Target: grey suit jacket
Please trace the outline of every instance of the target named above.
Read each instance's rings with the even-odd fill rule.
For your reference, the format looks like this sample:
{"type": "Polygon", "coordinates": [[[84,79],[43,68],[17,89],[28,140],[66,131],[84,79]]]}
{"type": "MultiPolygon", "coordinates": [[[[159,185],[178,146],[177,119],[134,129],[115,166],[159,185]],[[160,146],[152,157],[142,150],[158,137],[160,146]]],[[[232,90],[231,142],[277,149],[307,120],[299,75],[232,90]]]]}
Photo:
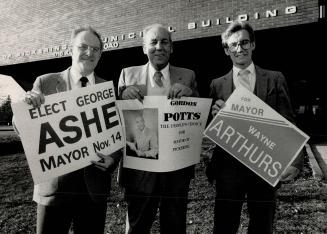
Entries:
{"type": "MultiPolygon", "coordinates": [[[[175,183],[174,189],[183,188],[188,185],[189,181],[194,175],[194,165],[189,167],[175,171],[162,173],[150,172],[125,168],[123,168],[120,174],[120,182],[125,188],[144,193],[151,193],[154,188],[159,174],[162,176],[166,175],[170,178],[174,178],[174,181],[166,181],[169,183],[175,183]]],[[[143,93],[143,95],[147,95],[147,85],[148,69],[149,63],[141,66],[137,66],[126,68],[122,70],[120,76],[118,86],[119,97],[120,97],[124,89],[129,86],[132,85],[138,86],[143,93]]],[[[175,67],[170,65],[170,74],[171,86],[175,83],[180,83],[185,85],[191,88],[193,92],[192,95],[196,97],[199,96],[197,89],[197,86],[195,78],[195,73],[191,70],[185,68],[175,67]]]]}
{"type": "MultiPolygon", "coordinates": [[[[149,63],[139,66],[135,66],[122,69],[119,80],[118,87],[118,93],[120,97],[122,92],[126,87],[131,85],[135,85],[139,87],[144,96],[148,95],[147,94],[147,88],[146,90],[147,85],[148,69],[149,63]]],[[[170,65],[169,69],[170,75],[171,85],[176,83],[180,83],[186,86],[191,88],[193,92],[191,96],[195,97],[199,96],[197,89],[197,84],[195,79],[195,75],[194,71],[185,68],[175,67],[170,65]]]]}
{"type": "MultiPolygon", "coordinates": [[[[266,70],[259,67],[255,65],[256,77],[256,81],[254,93],[262,100],[280,114],[291,122],[294,122],[294,114],[289,96],[289,93],[286,81],[282,73],[277,71],[266,70]]],[[[213,102],[219,99],[226,101],[232,93],[234,89],[233,78],[233,72],[232,69],[229,73],[219,78],[214,79],[211,83],[210,88],[210,98],[213,98],[213,102]]],[[[302,168],[303,158],[302,152],[293,163],[292,165],[298,168],[302,168]]]]}
{"type": "MultiPolygon", "coordinates": [[[[57,205],[68,204],[72,201],[69,199],[75,199],[71,195],[73,194],[77,196],[81,195],[80,193],[82,184],[86,183],[87,191],[93,201],[98,203],[105,202],[110,190],[111,179],[110,175],[111,169],[104,172],[91,165],[90,166],[45,182],[34,186],[33,200],[43,205],[57,205]],[[84,178],[84,181],[80,181],[80,178],[84,178]]],[[[47,74],[37,77],[37,78],[33,85],[33,90],[43,93],[44,95],[48,95],[71,90],[71,86],[69,78],[69,74],[70,68],[62,72],[47,74]]],[[[95,75],[95,83],[105,82],[107,80],[102,79],[95,75]]]]}

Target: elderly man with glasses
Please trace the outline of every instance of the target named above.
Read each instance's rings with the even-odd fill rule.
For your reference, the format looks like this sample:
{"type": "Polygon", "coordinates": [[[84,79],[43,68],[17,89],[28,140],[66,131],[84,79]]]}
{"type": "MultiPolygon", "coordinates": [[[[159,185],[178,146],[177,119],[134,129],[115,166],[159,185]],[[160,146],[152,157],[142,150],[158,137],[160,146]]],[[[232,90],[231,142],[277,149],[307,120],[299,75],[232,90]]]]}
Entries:
{"type": "MultiPolygon", "coordinates": [[[[216,193],[214,227],[214,233],[237,233],[240,222],[240,218],[243,202],[246,201],[250,220],[248,229],[248,233],[257,233],[264,234],[273,232],[273,224],[276,205],[276,192],[279,186],[273,187],[256,175],[249,169],[219,147],[216,147],[206,172],[209,180],[210,181],[216,180],[216,193]]],[[[256,46],[254,32],[250,24],[236,21],[231,23],[222,36],[222,43],[225,53],[232,60],[233,66],[232,70],[227,74],[212,81],[210,96],[214,101],[211,112],[214,117],[220,110],[235,88],[242,85],[252,92],[287,119],[293,121],[294,116],[285,79],[281,72],[262,69],[253,63],[252,58],[252,54],[256,46]]],[[[291,180],[298,174],[302,164],[302,154],[301,154],[283,175],[283,180],[291,180]]]]}
{"type": "MultiPolygon", "coordinates": [[[[110,190],[111,174],[118,162],[121,155],[118,151],[110,155],[96,154],[103,159],[89,166],[34,186],[34,192],[33,199],[37,204],[37,234],[68,234],[71,226],[71,224],[75,234],[103,234],[105,222],[107,206],[107,199],[110,190]]],[[[99,78],[94,72],[102,53],[102,41],[100,36],[92,27],[81,27],[73,31],[71,36],[72,60],[72,66],[62,72],[46,74],[38,77],[33,85],[33,90],[26,92],[25,101],[35,107],[39,107],[44,101],[44,96],[65,91],[77,89],[98,83],[106,82],[106,80],[99,78]]]]}

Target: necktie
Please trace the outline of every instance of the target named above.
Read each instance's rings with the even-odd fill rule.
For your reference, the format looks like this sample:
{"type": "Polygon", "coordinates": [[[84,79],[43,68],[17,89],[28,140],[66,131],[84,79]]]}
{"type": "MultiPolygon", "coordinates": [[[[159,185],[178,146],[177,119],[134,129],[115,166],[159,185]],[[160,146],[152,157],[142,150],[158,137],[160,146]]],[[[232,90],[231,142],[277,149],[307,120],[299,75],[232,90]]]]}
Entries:
{"type": "Polygon", "coordinates": [[[154,80],[156,84],[160,87],[161,87],[163,86],[162,77],[163,76],[161,72],[160,71],[156,71],[153,77],[154,80]]]}
{"type": "Polygon", "coordinates": [[[86,87],[86,85],[88,81],[87,77],[81,77],[80,79],[81,83],[81,87],[86,87]]]}
{"type": "Polygon", "coordinates": [[[248,70],[240,70],[238,75],[239,77],[239,82],[242,86],[246,88],[250,91],[252,91],[252,90],[249,77],[250,71],[248,70]]]}

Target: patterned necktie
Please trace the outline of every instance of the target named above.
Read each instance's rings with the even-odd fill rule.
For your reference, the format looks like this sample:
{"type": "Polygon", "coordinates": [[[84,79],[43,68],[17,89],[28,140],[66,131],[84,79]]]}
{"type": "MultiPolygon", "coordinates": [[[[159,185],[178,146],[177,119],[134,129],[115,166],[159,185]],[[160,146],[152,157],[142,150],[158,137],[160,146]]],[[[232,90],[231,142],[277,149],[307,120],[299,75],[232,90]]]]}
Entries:
{"type": "Polygon", "coordinates": [[[162,73],[160,71],[156,71],[153,77],[153,78],[155,82],[159,87],[163,87],[162,77],[163,77],[162,73]]]}
{"type": "Polygon", "coordinates": [[[86,85],[88,81],[87,77],[81,77],[80,79],[81,83],[81,87],[86,87],[86,85]]]}
{"type": "Polygon", "coordinates": [[[239,78],[239,82],[242,86],[246,88],[250,91],[252,91],[251,85],[249,77],[250,71],[248,70],[240,70],[238,74],[239,78]]]}

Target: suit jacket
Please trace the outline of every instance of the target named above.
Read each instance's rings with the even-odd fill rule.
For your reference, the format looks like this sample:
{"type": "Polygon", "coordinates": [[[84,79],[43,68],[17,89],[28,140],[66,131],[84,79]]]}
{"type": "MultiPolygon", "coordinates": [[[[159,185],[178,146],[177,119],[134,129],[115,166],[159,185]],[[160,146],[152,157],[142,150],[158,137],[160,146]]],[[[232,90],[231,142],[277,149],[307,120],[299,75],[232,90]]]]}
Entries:
{"type": "MultiPolygon", "coordinates": [[[[33,200],[43,205],[56,205],[69,204],[74,197],[70,195],[74,194],[77,198],[82,193],[88,193],[93,201],[98,203],[105,202],[110,190],[111,176],[110,178],[111,169],[104,172],[100,170],[92,165],[90,166],[59,177],[55,178],[43,183],[35,185],[34,188],[33,200]],[[88,191],[83,191],[86,189],[81,189],[85,184],[88,191]]],[[[33,90],[43,93],[44,95],[48,95],[71,90],[69,75],[70,68],[62,72],[47,74],[37,77],[37,78],[33,85],[33,90]]],[[[95,83],[100,83],[106,81],[95,75],[95,83]]]]}
{"type": "MultiPolygon", "coordinates": [[[[287,84],[283,75],[282,72],[266,70],[255,65],[256,79],[254,92],[257,96],[289,121],[294,122],[294,115],[291,104],[287,84]]],[[[233,82],[233,72],[232,69],[229,73],[212,81],[210,87],[210,97],[213,98],[213,102],[219,99],[226,101],[232,93],[235,88],[233,82]]],[[[226,163],[232,168],[233,166],[238,167],[240,163],[229,155],[219,147],[216,147],[212,158],[206,172],[210,181],[219,169],[219,166],[226,167],[226,163]]],[[[302,152],[293,163],[292,165],[298,168],[302,167],[303,158],[302,152]]]]}
{"type": "MultiPolygon", "coordinates": [[[[174,178],[174,180],[167,180],[168,183],[175,183],[182,188],[188,185],[189,180],[194,177],[194,165],[186,168],[175,171],[162,173],[152,172],[123,168],[119,178],[122,185],[125,187],[134,191],[137,191],[145,193],[149,193],[153,192],[157,180],[159,176],[166,176],[170,178],[174,178]]],[[[133,85],[138,86],[145,96],[147,95],[147,91],[148,69],[149,63],[141,66],[128,67],[122,70],[120,76],[118,86],[119,98],[127,86],[133,85]]],[[[171,85],[176,83],[180,83],[191,88],[193,92],[192,95],[193,97],[199,96],[197,89],[197,86],[195,78],[195,73],[191,70],[185,68],[175,67],[170,65],[169,69],[171,85]]]]}
{"type": "MultiPolygon", "coordinates": [[[[118,86],[118,93],[120,98],[122,93],[122,92],[127,86],[134,85],[139,87],[145,97],[147,94],[147,89],[146,91],[147,86],[148,70],[149,63],[146,64],[141,66],[136,66],[125,68],[121,71],[118,86]]],[[[169,69],[171,85],[175,83],[180,83],[186,86],[191,88],[193,92],[191,96],[196,97],[200,96],[197,90],[197,84],[195,79],[195,75],[194,71],[185,68],[175,67],[170,65],[169,69]]]]}

